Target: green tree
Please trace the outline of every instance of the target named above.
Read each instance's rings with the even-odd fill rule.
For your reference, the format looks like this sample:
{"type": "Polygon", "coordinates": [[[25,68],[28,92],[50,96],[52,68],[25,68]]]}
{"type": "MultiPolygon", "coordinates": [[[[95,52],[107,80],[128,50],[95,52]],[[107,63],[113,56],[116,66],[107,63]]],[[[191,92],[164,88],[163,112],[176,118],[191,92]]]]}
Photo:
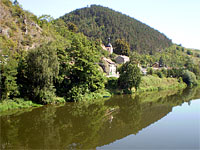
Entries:
{"type": "Polygon", "coordinates": [[[15,5],[19,5],[19,2],[16,0],[12,3],[15,5]]]}
{"type": "Polygon", "coordinates": [[[148,68],[147,71],[148,76],[149,75],[153,75],[154,72],[152,68],[148,68]]]}
{"type": "MultiPolygon", "coordinates": [[[[72,89],[81,89],[80,93],[84,94],[83,95],[87,92],[93,92],[99,89],[105,88],[104,87],[105,80],[103,76],[103,75],[98,68],[98,65],[94,64],[97,63],[99,60],[99,56],[97,52],[95,47],[91,45],[92,43],[84,37],[75,37],[72,42],[72,45],[70,51],[70,56],[72,59],[72,60],[74,63],[71,68],[71,72],[70,77],[72,85],[72,89]]],[[[77,93],[72,93],[75,94],[77,93]]]]}
{"type": "Polygon", "coordinates": [[[44,44],[34,50],[32,50],[28,53],[27,60],[27,70],[26,74],[28,79],[29,85],[28,94],[29,98],[38,103],[42,103],[44,104],[53,102],[53,99],[55,90],[53,85],[53,81],[54,79],[58,74],[59,68],[59,64],[57,59],[56,50],[50,43],[46,44],[44,44]]]}
{"type": "Polygon", "coordinates": [[[87,39],[86,37],[81,34],[78,34],[73,36],[72,42],[70,47],[65,50],[64,52],[60,50],[58,52],[59,60],[61,67],[60,66],[61,69],[58,77],[59,81],[59,85],[58,83],[56,87],[60,89],[58,92],[60,96],[64,96],[70,101],[74,101],[81,100],[84,95],[84,94],[97,91],[98,90],[104,88],[105,78],[100,70],[98,65],[96,64],[99,62],[100,58],[100,53],[95,46],[95,44],[88,40],[87,39]],[[66,65],[70,63],[70,66],[66,65]]]}
{"type": "Polygon", "coordinates": [[[78,31],[78,29],[76,25],[74,23],[70,22],[67,24],[67,26],[69,31],[76,32],[78,31]]]}
{"type": "Polygon", "coordinates": [[[161,56],[159,60],[159,65],[160,67],[164,67],[165,64],[164,61],[163,57],[161,56]]]}
{"type": "Polygon", "coordinates": [[[16,59],[12,56],[8,56],[10,57],[4,59],[4,60],[0,65],[1,69],[0,72],[0,81],[1,79],[0,94],[1,92],[0,98],[3,99],[13,98],[15,96],[19,94],[18,89],[17,82],[16,84],[17,74],[17,68],[18,64],[16,59]]]}
{"type": "Polygon", "coordinates": [[[115,42],[114,47],[115,45],[114,52],[115,53],[120,55],[124,55],[129,56],[130,52],[130,48],[129,45],[125,40],[117,39],[115,42]]]}
{"type": "Polygon", "coordinates": [[[28,79],[26,75],[27,67],[27,63],[26,59],[27,53],[26,51],[21,51],[18,57],[18,64],[17,73],[18,71],[17,78],[17,84],[19,88],[20,97],[27,97],[27,93],[29,82],[28,84],[28,79]]]}
{"type": "Polygon", "coordinates": [[[193,52],[191,50],[187,50],[187,54],[189,55],[193,55],[193,52]]]}
{"type": "Polygon", "coordinates": [[[197,82],[195,74],[193,72],[186,70],[185,69],[182,73],[182,78],[185,83],[190,86],[197,85],[197,82]]]}
{"type": "Polygon", "coordinates": [[[126,63],[121,67],[120,72],[120,76],[118,80],[119,86],[123,89],[128,89],[130,92],[131,90],[134,86],[136,90],[137,90],[140,84],[141,80],[141,75],[139,67],[135,64],[130,63],[132,62],[128,62],[126,63]]]}

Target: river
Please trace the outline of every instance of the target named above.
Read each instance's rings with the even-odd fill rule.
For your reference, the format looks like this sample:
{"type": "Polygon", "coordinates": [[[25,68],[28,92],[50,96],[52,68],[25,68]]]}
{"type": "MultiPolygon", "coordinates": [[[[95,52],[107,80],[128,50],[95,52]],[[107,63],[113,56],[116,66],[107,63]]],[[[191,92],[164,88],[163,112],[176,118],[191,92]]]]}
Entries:
{"type": "Polygon", "coordinates": [[[200,88],[192,88],[192,89],[165,91],[140,93],[136,95],[118,95],[105,100],[99,100],[92,102],[67,103],[62,106],[46,106],[18,113],[8,115],[5,114],[0,117],[0,149],[83,149],[106,149],[112,150],[119,149],[124,150],[128,149],[151,150],[172,150],[176,149],[193,150],[200,149],[200,88]]]}

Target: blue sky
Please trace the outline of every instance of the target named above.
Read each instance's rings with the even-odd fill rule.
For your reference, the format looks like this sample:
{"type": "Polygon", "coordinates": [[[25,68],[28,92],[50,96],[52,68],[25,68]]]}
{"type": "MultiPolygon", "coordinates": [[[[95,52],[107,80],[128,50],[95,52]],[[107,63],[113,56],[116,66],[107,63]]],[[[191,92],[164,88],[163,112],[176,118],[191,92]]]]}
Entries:
{"type": "Polygon", "coordinates": [[[39,16],[43,14],[48,14],[56,18],[76,9],[80,8],[85,7],[92,4],[97,4],[108,7],[134,18],[158,30],[163,33],[173,41],[174,43],[181,44],[185,47],[189,48],[193,48],[200,49],[200,0],[17,0],[22,5],[24,9],[29,11],[39,16]]]}

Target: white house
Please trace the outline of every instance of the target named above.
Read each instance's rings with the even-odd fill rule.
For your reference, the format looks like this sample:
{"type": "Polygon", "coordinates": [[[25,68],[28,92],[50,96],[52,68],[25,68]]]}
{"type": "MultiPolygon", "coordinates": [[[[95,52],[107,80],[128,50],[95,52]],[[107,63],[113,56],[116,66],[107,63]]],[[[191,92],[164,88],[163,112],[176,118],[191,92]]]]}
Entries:
{"type": "Polygon", "coordinates": [[[105,65],[103,69],[106,73],[107,75],[107,77],[119,77],[119,73],[117,73],[117,67],[115,63],[110,59],[104,57],[102,60],[103,60],[105,65]]]}
{"type": "Polygon", "coordinates": [[[129,57],[124,55],[119,55],[119,56],[115,58],[116,63],[119,64],[123,64],[129,61],[130,61],[129,57]]]}

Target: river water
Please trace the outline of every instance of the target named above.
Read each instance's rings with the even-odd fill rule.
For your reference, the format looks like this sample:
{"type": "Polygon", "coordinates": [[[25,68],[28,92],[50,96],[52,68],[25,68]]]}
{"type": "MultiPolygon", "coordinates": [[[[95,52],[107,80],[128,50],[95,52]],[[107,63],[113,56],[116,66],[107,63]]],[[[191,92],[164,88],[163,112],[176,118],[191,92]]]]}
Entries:
{"type": "Polygon", "coordinates": [[[62,106],[46,106],[13,114],[7,115],[5,114],[0,117],[0,149],[73,149],[105,149],[114,150],[119,149],[124,150],[128,149],[151,150],[195,150],[200,149],[200,88],[193,88],[179,91],[174,90],[172,91],[147,92],[136,95],[128,95],[114,96],[109,99],[92,102],[67,103],[62,106]]]}

